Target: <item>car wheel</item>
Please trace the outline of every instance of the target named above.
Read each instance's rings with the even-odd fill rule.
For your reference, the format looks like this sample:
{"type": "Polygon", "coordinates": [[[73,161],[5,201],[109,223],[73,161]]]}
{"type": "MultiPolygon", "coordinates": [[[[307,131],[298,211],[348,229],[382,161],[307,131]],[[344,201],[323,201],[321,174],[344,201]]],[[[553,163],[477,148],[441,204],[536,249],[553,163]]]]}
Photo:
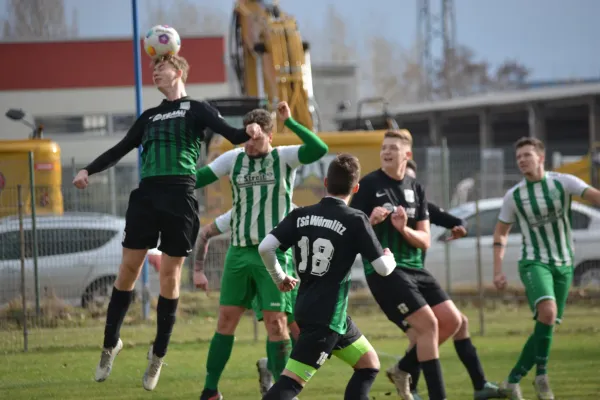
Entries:
{"type": "Polygon", "coordinates": [[[600,287],[600,260],[595,260],[593,261],[587,261],[581,264],[575,269],[574,274],[574,286],[587,287],[600,287]]]}
{"type": "Polygon", "coordinates": [[[87,287],[82,297],[82,307],[85,308],[98,307],[105,308],[109,302],[116,277],[114,276],[105,276],[94,281],[87,287]]]}

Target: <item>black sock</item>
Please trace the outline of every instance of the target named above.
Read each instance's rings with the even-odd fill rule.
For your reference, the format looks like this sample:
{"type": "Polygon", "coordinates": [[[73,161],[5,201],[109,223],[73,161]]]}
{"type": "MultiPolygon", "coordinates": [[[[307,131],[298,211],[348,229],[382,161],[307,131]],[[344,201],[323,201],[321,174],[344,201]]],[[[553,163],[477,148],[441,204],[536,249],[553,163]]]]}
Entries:
{"type": "Polygon", "coordinates": [[[408,351],[402,359],[398,362],[398,366],[400,370],[410,373],[415,367],[419,365],[417,354],[417,350],[416,345],[408,351]]]}
{"type": "Polygon", "coordinates": [[[427,385],[429,398],[431,400],[446,400],[445,387],[442,374],[441,365],[439,359],[435,359],[421,362],[422,369],[424,374],[427,385]]]}
{"type": "Polygon", "coordinates": [[[262,400],[291,400],[295,397],[302,391],[303,387],[300,383],[297,382],[293,379],[285,375],[281,375],[279,379],[275,383],[263,397],[262,400]]]}
{"type": "Polygon", "coordinates": [[[455,340],[454,343],[457,354],[469,373],[473,386],[475,390],[482,390],[486,382],[484,372],[477,354],[476,348],[474,347],[470,338],[459,340],[455,340]]]}
{"type": "Polygon", "coordinates": [[[421,366],[418,360],[416,348],[416,344],[413,348],[406,352],[404,357],[398,362],[399,369],[410,374],[411,380],[410,387],[411,391],[415,391],[417,388],[421,370],[421,366]]]}
{"type": "Polygon", "coordinates": [[[361,369],[356,369],[353,375],[348,383],[345,391],[344,400],[369,400],[369,393],[373,383],[379,371],[378,369],[366,368],[361,369]]]}
{"type": "Polygon", "coordinates": [[[179,299],[168,299],[162,296],[159,296],[157,307],[157,331],[153,347],[153,353],[159,357],[164,357],[166,353],[170,338],[176,319],[176,313],[179,299]]]}
{"type": "Polygon", "coordinates": [[[418,388],[418,383],[420,378],[421,372],[421,365],[420,363],[416,364],[412,371],[405,371],[411,374],[411,378],[410,386],[411,392],[416,392],[418,388]]]}
{"type": "Polygon", "coordinates": [[[120,336],[120,329],[133,297],[133,291],[124,291],[118,290],[115,286],[113,289],[107,311],[104,334],[104,339],[103,348],[114,348],[116,345],[120,336]]]}

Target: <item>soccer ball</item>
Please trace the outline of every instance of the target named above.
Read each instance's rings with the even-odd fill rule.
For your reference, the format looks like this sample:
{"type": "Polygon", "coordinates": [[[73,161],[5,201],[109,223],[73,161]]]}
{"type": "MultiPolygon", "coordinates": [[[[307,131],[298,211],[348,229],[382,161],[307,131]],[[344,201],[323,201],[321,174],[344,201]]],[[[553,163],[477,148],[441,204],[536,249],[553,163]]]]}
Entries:
{"type": "Polygon", "coordinates": [[[165,25],[158,25],[151,28],[144,37],[144,49],[149,56],[154,59],[168,55],[176,55],[179,51],[181,47],[181,41],[178,32],[172,27],[165,25]]]}

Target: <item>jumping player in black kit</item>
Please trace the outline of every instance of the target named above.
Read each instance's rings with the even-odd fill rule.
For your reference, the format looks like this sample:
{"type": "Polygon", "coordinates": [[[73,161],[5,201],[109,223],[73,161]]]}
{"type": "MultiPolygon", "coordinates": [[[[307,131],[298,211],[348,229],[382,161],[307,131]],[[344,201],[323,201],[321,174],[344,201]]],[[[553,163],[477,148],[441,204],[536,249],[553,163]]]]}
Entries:
{"type": "Polygon", "coordinates": [[[410,326],[416,334],[416,346],[408,352],[399,365],[395,365],[387,371],[388,378],[394,383],[400,396],[404,399],[414,400],[410,390],[410,376],[402,367],[405,362],[413,363],[420,362],[427,383],[429,398],[433,400],[445,400],[446,396],[439,356],[438,338],[451,337],[458,329],[461,315],[430,273],[423,268],[423,251],[430,246],[429,217],[424,188],[414,179],[405,175],[406,163],[412,156],[412,137],[407,130],[386,132],[380,154],[382,168],[364,176],[360,183],[360,189],[352,199],[351,206],[370,215],[370,221],[382,246],[391,248],[398,266],[389,276],[383,277],[373,273],[370,263],[364,259],[367,282],[375,299],[388,318],[404,331],[410,326]]]}
{"type": "Polygon", "coordinates": [[[97,158],[78,173],[73,182],[76,187],[83,189],[88,186],[88,177],[112,167],[129,152],[141,145],[143,149],[142,155],[141,180],[139,187],[131,192],[127,211],[122,260],[108,307],[101,358],[96,370],[95,381],[102,382],[108,378],[115,358],[124,346],[120,338],[120,329],[132,298],[134,286],[142,267],[148,249],[156,247],[160,236],[160,249],[162,253],[160,276],[160,294],[157,306],[157,330],[155,340],[148,354],[148,366],[143,377],[143,387],[147,390],[153,390],[157,384],[174,323],[179,296],[180,276],[182,264],[193,248],[199,229],[198,204],[194,194],[196,165],[204,139],[204,131],[207,127],[220,134],[233,143],[240,144],[260,134],[260,128],[256,123],[243,129],[236,129],[227,124],[215,109],[206,103],[193,100],[187,96],[184,87],[189,67],[186,60],[179,56],[168,56],[154,61],[153,82],[166,99],[158,106],[147,110],[138,118],[122,140],[97,158]]]}
{"type": "Polygon", "coordinates": [[[388,249],[383,250],[365,214],[346,205],[350,196],[358,190],[360,166],[356,157],[348,154],[341,154],[331,161],[325,181],[328,195],[315,205],[295,209],[287,216],[264,238],[259,247],[259,252],[273,280],[283,292],[294,288],[298,280],[284,273],[276,258],[276,249],[294,248],[295,263],[300,281],[294,314],[300,329],[300,335],[281,377],[264,396],[262,400],[290,400],[300,393],[304,386],[326,360],[333,354],[354,368],[354,373],[347,386],[344,400],[368,400],[370,389],[380,367],[378,355],[347,314],[348,293],[350,288],[350,271],[357,254],[370,261],[377,274],[388,275],[395,268],[396,262],[388,249]]]}

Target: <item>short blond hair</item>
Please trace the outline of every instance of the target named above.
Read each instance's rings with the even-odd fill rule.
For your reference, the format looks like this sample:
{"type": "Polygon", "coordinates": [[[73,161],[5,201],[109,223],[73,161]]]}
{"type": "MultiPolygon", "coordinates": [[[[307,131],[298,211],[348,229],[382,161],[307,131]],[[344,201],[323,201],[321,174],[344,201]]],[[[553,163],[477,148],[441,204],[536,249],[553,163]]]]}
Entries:
{"type": "Polygon", "coordinates": [[[384,135],[384,139],[387,138],[391,138],[400,140],[402,143],[412,147],[413,143],[412,135],[411,134],[408,130],[404,129],[399,129],[401,130],[393,130],[387,131],[384,135]]]}
{"type": "Polygon", "coordinates": [[[166,62],[170,64],[177,70],[182,72],[182,82],[186,82],[189,72],[190,67],[187,61],[184,57],[177,55],[166,55],[157,58],[153,60],[151,66],[154,67],[162,62],[166,62]]]}

